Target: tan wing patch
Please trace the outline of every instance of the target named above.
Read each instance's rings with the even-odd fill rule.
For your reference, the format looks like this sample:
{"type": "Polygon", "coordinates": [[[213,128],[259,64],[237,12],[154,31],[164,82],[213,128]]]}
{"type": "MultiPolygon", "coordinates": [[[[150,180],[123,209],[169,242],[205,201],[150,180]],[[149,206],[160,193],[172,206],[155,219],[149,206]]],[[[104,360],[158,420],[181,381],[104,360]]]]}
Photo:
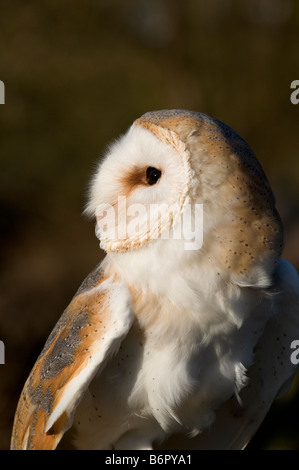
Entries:
{"type": "Polygon", "coordinates": [[[112,283],[104,283],[105,278],[99,277],[87,283],[87,289],[80,289],[58,322],[45,345],[26,382],[18,404],[14,423],[11,446],[12,449],[54,449],[71,424],[73,412],[92,377],[99,368],[107,356],[120,344],[120,340],[127,332],[131,325],[128,317],[118,320],[111,308],[110,299],[112,294],[110,288],[112,283]]]}

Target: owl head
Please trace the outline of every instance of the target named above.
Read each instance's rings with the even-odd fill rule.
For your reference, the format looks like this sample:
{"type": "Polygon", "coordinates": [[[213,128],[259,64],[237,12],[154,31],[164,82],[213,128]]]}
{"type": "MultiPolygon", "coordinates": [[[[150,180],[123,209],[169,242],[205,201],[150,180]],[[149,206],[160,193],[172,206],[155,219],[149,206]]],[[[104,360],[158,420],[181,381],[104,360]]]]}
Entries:
{"type": "Polygon", "coordinates": [[[261,286],[267,286],[272,272],[281,254],[282,248],[282,228],[280,218],[275,207],[275,199],[263,169],[247,143],[229,127],[220,121],[201,113],[183,110],[164,110],[146,113],[135,121],[126,133],[112,145],[100,164],[92,181],[87,212],[96,218],[97,224],[96,232],[101,242],[101,247],[108,252],[118,252],[138,250],[157,242],[167,244],[169,239],[176,240],[177,250],[192,250],[197,257],[205,256],[216,270],[232,274],[240,284],[250,285],[254,282],[261,286]]]}

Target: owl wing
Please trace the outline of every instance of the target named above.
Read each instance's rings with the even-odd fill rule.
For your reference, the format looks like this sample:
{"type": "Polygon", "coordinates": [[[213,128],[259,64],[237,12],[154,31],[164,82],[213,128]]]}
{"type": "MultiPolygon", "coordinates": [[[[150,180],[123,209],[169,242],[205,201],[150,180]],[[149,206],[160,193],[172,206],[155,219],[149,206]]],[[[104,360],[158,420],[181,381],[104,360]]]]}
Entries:
{"type": "Polygon", "coordinates": [[[117,351],[123,338],[127,335],[133,320],[130,294],[128,288],[120,282],[111,278],[105,278],[99,267],[86,279],[58,322],[48,339],[26,382],[19,401],[15,416],[11,444],[11,449],[55,449],[63,435],[71,425],[75,409],[95,374],[101,372],[110,356],[117,351]]]}
{"type": "Polygon", "coordinates": [[[217,410],[215,420],[209,429],[192,439],[182,438],[178,436],[171,438],[164,444],[162,448],[175,449],[206,449],[210,450],[225,449],[244,449],[261,424],[275,399],[280,398],[286,393],[293,382],[298,366],[293,364],[291,360],[291,343],[299,338],[299,277],[295,269],[286,260],[281,260],[274,274],[274,284],[278,294],[272,299],[274,312],[256,346],[254,363],[248,370],[248,384],[240,391],[241,407],[236,397],[232,397],[217,410]]]}

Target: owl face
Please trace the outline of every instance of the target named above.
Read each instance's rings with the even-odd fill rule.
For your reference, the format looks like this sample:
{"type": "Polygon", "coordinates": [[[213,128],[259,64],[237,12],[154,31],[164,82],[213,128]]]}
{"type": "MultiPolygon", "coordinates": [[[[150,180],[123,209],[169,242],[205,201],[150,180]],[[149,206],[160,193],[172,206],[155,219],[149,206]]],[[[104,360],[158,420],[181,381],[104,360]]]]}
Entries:
{"type": "Polygon", "coordinates": [[[181,142],[177,149],[172,143],[159,140],[155,134],[135,123],[124,136],[111,147],[109,153],[99,168],[92,185],[91,200],[88,210],[96,216],[97,222],[97,234],[101,241],[101,247],[108,251],[129,250],[141,246],[151,240],[155,240],[161,237],[171,236],[170,232],[175,225],[187,205],[191,203],[190,194],[190,189],[196,180],[193,180],[194,173],[190,167],[189,156],[181,142]]]}
{"type": "MultiPolygon", "coordinates": [[[[97,235],[101,241],[101,247],[107,251],[131,251],[161,239],[190,239],[191,226],[195,227],[193,235],[202,232],[195,242],[198,253],[202,247],[206,259],[219,274],[224,273],[226,277],[243,286],[257,285],[266,287],[282,250],[282,232],[280,219],[275,207],[275,200],[267,179],[259,162],[246,142],[227,125],[204,114],[181,110],[167,110],[147,113],[135,121],[127,133],[114,144],[99,167],[91,185],[90,200],[87,211],[97,218],[97,235]],[[201,223],[196,224],[197,215],[202,217],[201,223]],[[182,229],[182,225],[189,225],[190,231],[182,229]],[[197,210],[200,205],[203,209],[202,214],[197,210]]],[[[186,244],[180,244],[178,249],[186,249],[186,244]]]]}

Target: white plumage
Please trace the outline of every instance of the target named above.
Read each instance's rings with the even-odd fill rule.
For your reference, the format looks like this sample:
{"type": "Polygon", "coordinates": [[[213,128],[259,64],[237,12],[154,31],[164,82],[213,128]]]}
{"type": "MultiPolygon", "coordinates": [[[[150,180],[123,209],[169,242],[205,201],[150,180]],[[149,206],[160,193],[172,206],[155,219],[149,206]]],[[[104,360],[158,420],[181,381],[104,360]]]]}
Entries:
{"type": "Polygon", "coordinates": [[[11,448],[55,448],[67,429],[76,447],[82,449],[243,448],[259,426],[276,396],[291,382],[296,370],[290,359],[290,345],[299,335],[298,306],[299,285],[297,272],[282,258],[282,229],[273,194],[262,168],[246,142],[221,122],[199,113],[175,110],[148,113],[137,120],[125,135],[111,147],[93,179],[87,211],[96,218],[98,235],[107,254],[103,262],[84,282],[50,336],[25,385],[16,414],[11,448]],[[175,232],[190,207],[193,227],[196,222],[196,205],[203,206],[202,245],[197,249],[188,249],[186,231],[175,232]]]}

